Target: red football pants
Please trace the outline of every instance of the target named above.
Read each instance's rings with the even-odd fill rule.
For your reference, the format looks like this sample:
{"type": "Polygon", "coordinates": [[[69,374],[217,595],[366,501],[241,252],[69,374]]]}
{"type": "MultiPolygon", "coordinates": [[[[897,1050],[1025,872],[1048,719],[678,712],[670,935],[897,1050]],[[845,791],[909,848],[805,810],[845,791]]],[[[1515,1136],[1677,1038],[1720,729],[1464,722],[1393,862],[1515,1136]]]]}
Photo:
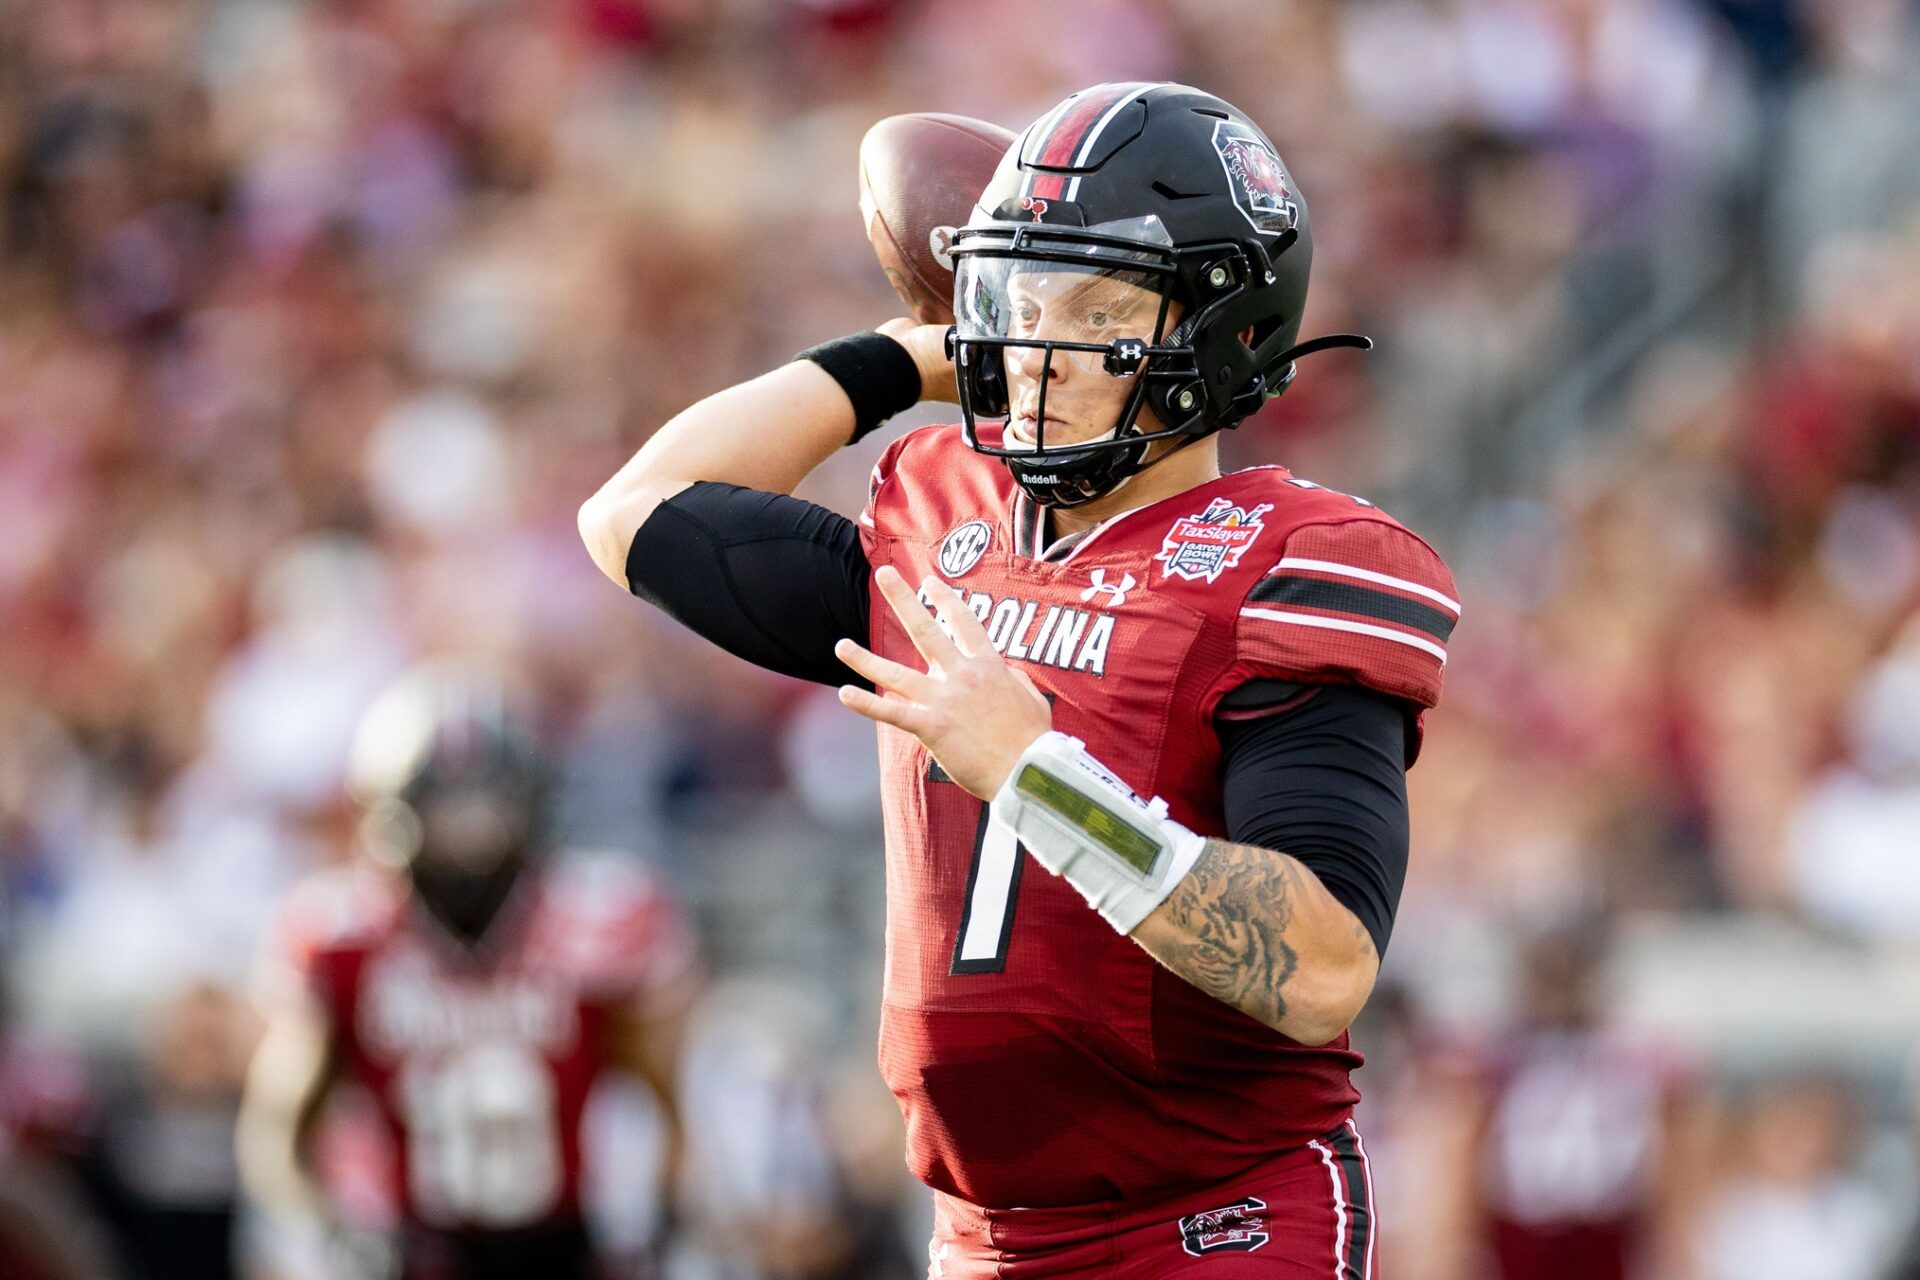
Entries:
{"type": "Polygon", "coordinates": [[[930,1245],[929,1280],[1169,1280],[1377,1280],[1371,1180],[1363,1145],[1350,1121],[1323,1138],[1273,1158],[1230,1181],[1153,1200],[1066,1209],[983,1209],[936,1191],[935,1230],[930,1245]]]}

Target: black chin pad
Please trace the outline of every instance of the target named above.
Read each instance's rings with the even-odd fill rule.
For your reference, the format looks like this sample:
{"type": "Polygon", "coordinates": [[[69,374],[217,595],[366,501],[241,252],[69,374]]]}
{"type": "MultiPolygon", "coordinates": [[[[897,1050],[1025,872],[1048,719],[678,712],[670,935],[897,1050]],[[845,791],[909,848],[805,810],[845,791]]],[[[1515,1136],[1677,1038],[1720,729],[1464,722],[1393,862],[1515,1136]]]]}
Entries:
{"type": "Polygon", "coordinates": [[[439,922],[468,945],[476,944],[491,926],[505,904],[526,864],[523,857],[515,856],[486,872],[465,871],[417,857],[409,866],[410,877],[422,902],[439,922]]]}

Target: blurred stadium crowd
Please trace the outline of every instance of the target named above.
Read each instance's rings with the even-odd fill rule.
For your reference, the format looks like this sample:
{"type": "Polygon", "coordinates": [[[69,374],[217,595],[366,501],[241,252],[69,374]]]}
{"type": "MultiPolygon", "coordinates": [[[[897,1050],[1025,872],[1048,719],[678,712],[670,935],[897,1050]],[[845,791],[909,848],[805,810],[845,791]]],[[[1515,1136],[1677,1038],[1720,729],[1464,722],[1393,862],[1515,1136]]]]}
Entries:
{"type": "MultiPolygon", "coordinates": [[[[1197,82],[1265,122],[1311,200],[1320,250],[1306,332],[1371,332],[1377,354],[1327,356],[1228,447],[1374,499],[1429,535],[1455,566],[1467,613],[1414,788],[1414,870],[1380,992],[1357,1035],[1390,1273],[1411,1280],[1555,1276],[1536,1252],[1553,1235],[1638,1251],[1646,1277],[1841,1280],[1913,1274],[1920,1024],[1920,9],[1899,0],[988,0],[20,0],[0,6],[0,966],[0,1233],[54,1229],[110,1276],[325,1277],[329,1264],[266,1239],[237,1208],[230,1126],[254,1035],[248,976],[275,900],[303,872],[352,857],[355,817],[339,790],[345,742],[367,700],[414,657],[460,650],[500,659],[535,685],[564,764],[563,839],[653,861],[697,912],[714,980],[700,1011],[690,1122],[701,1167],[674,1271],[692,1277],[906,1276],[923,1269],[925,1201],[901,1168],[897,1117],[872,1065],[881,855],[870,730],[818,691],[752,672],[606,587],[576,541],[573,509],[653,428],[689,401],[895,311],[854,212],[854,150],[867,124],[899,110],[955,110],[1019,127],[1070,88],[1112,78],[1197,82]]],[[[810,481],[810,496],[851,510],[880,439],[810,481]]],[[[605,1212],[630,1224],[655,1211],[630,1187],[605,1212]]]]}

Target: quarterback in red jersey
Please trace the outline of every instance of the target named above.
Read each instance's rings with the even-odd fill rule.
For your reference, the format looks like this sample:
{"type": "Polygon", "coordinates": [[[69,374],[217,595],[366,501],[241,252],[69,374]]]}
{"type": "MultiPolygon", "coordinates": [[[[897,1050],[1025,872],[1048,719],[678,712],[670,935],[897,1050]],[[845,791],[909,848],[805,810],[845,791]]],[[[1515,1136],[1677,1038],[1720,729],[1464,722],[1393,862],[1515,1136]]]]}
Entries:
{"type": "Polygon", "coordinates": [[[595,1275],[595,1248],[583,1219],[583,1119],[593,1087],[608,1068],[625,1068],[654,1085],[672,1125],[672,1067],[693,975],[693,938],[678,909],[643,868],[623,860],[538,853],[545,765],[493,680],[468,668],[441,667],[410,676],[371,709],[356,744],[353,781],[368,807],[368,837],[397,867],[360,866],[324,873],[295,889],[284,909],[265,981],[270,1024],[250,1077],[241,1123],[242,1170],[251,1192],[267,1208],[319,1214],[321,1195],[309,1174],[311,1130],[333,1085],[354,1082],[374,1100],[392,1158],[383,1194],[401,1208],[400,1269],[406,1280],[595,1275]]]}
{"type": "Polygon", "coordinates": [[[1347,1028],[1370,992],[1398,900],[1407,854],[1405,770],[1416,758],[1459,608],[1447,569],[1427,544],[1370,505],[1270,467],[1221,475],[1215,437],[1287,387],[1301,355],[1351,338],[1297,341],[1311,249],[1306,207],[1266,135],[1226,102],[1182,85],[1113,83],[1076,93],[1025,131],[954,238],[956,325],[946,331],[902,321],[811,349],[792,365],[704,400],[669,423],[581,509],[581,532],[603,572],[734,652],[775,670],[840,686],[842,702],[881,724],[889,911],[880,1063],[907,1119],[909,1163],[936,1194],[932,1276],[1303,1277],[1374,1277],[1371,1183],[1356,1130],[1347,1028]],[[884,454],[857,522],[785,495],[834,450],[920,399],[958,401],[961,423],[908,433],[884,454]]]}

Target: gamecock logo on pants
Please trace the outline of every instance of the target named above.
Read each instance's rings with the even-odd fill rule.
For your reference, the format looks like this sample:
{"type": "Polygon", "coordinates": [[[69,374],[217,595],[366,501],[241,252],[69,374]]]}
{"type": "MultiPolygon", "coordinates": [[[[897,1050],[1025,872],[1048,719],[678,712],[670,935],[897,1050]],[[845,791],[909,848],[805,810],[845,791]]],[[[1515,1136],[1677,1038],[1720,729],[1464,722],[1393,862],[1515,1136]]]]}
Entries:
{"type": "Polygon", "coordinates": [[[1233,1204],[1182,1217],[1178,1222],[1184,1251],[1193,1256],[1200,1256],[1212,1252],[1250,1252],[1267,1243],[1269,1236],[1259,1212],[1266,1209],[1266,1203],[1258,1198],[1249,1197],[1233,1204]]]}

